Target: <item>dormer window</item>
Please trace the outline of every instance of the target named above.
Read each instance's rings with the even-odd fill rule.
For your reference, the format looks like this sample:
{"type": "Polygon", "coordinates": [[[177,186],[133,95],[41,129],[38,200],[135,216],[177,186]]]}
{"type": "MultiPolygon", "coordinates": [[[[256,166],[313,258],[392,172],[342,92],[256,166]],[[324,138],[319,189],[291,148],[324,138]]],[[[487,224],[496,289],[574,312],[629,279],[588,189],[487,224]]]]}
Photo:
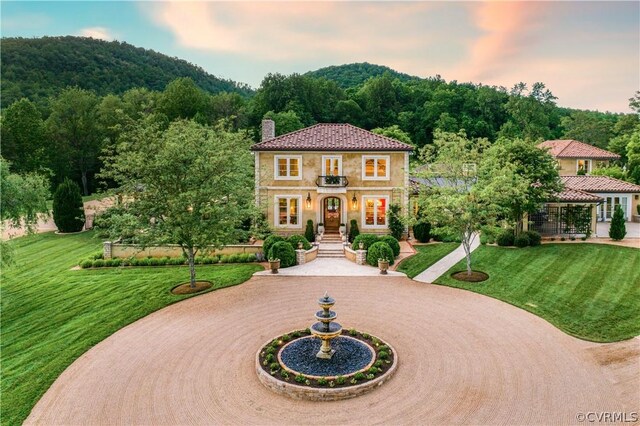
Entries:
{"type": "Polygon", "coordinates": [[[577,162],[577,168],[576,170],[577,174],[586,174],[590,172],[591,172],[591,161],[587,159],[578,159],[577,162]]]}

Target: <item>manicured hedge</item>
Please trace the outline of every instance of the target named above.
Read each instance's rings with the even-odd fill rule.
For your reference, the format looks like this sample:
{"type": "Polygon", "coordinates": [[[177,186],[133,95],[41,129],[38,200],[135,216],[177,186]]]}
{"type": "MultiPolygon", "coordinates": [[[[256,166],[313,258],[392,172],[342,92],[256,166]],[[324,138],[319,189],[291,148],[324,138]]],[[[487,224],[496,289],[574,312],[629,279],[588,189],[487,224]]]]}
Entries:
{"type": "Polygon", "coordinates": [[[382,258],[388,259],[390,264],[394,264],[394,257],[393,252],[391,248],[388,244],[382,241],[375,242],[377,243],[372,244],[367,252],[367,263],[373,266],[378,266],[378,260],[382,258]]]}
{"type": "Polygon", "coordinates": [[[530,230],[526,232],[526,233],[529,239],[529,242],[530,246],[537,246],[541,244],[541,238],[542,240],[541,234],[536,231],[530,230]]]}
{"type": "Polygon", "coordinates": [[[359,243],[363,241],[364,245],[363,249],[366,250],[373,244],[377,242],[378,242],[378,235],[372,234],[361,234],[354,238],[354,239],[352,246],[354,250],[358,250],[359,248],[359,243]]]}
{"type": "Polygon", "coordinates": [[[278,241],[271,247],[269,252],[268,259],[280,259],[280,267],[284,268],[296,265],[296,257],[295,252],[290,242],[284,241],[278,241]]]}
{"type": "Polygon", "coordinates": [[[514,232],[512,229],[505,229],[497,236],[496,241],[499,246],[513,246],[515,237],[514,232]]]}
{"type": "Polygon", "coordinates": [[[350,222],[349,237],[349,242],[353,242],[354,240],[360,233],[357,221],[356,219],[352,219],[350,222]]]}
{"type": "Polygon", "coordinates": [[[264,240],[262,248],[265,256],[268,257],[271,247],[277,242],[281,241],[285,241],[285,238],[282,237],[277,235],[270,235],[264,240]]]}
{"type": "Polygon", "coordinates": [[[431,228],[431,224],[428,222],[419,222],[414,225],[413,228],[414,237],[421,243],[426,243],[430,241],[431,235],[430,236],[431,228]]]}
{"type": "MultiPolygon", "coordinates": [[[[164,258],[132,258],[122,259],[118,258],[106,259],[95,259],[91,258],[80,261],[79,266],[84,269],[93,268],[127,266],[155,266],[178,265],[185,265],[188,263],[186,258],[182,257],[176,258],[162,257],[164,258]]],[[[233,263],[241,263],[256,262],[258,257],[254,254],[246,253],[244,254],[235,254],[227,256],[197,256],[194,260],[195,264],[199,265],[204,264],[233,263]]]]}
{"type": "Polygon", "coordinates": [[[303,249],[306,250],[310,250],[312,246],[311,245],[307,238],[301,235],[292,235],[286,240],[293,246],[294,250],[298,248],[298,243],[301,242],[303,243],[303,249]]]}
{"type": "Polygon", "coordinates": [[[521,234],[515,237],[514,240],[514,245],[517,247],[521,248],[526,247],[530,245],[530,241],[529,236],[525,233],[521,233],[521,234]]]}
{"type": "Polygon", "coordinates": [[[59,231],[65,233],[78,232],[83,229],[85,222],[85,215],[81,192],[79,186],[74,182],[67,178],[57,187],[53,197],[53,219],[59,231]]]}
{"type": "Polygon", "coordinates": [[[381,241],[387,243],[392,250],[393,252],[394,257],[397,257],[400,253],[400,245],[397,239],[390,235],[384,235],[380,237],[379,236],[379,241],[381,241]]]}

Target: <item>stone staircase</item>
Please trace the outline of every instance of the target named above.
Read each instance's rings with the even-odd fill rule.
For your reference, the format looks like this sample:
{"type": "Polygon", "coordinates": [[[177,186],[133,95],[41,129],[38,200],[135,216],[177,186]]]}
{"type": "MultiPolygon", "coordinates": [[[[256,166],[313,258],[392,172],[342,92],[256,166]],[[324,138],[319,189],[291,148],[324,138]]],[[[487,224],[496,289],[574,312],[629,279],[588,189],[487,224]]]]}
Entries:
{"type": "Polygon", "coordinates": [[[322,239],[320,242],[318,252],[318,258],[344,258],[343,244],[341,238],[339,234],[324,234],[322,239]]]}

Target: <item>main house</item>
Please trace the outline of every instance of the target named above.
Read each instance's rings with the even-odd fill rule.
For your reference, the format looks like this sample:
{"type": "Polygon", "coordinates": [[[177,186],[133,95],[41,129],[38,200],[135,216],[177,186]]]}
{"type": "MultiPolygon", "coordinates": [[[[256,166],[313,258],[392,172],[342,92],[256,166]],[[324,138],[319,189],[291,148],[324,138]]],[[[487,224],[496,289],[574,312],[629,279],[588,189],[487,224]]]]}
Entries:
{"type": "Polygon", "coordinates": [[[404,211],[408,206],[409,156],[414,147],[391,138],[376,134],[349,124],[319,124],[286,134],[275,137],[275,123],[271,120],[264,120],[262,124],[262,141],[252,146],[255,159],[255,202],[278,234],[301,234],[308,220],[312,220],[315,227],[322,222],[327,233],[337,232],[341,224],[349,225],[354,218],[362,232],[373,233],[388,233],[389,211],[390,204],[398,204],[404,211]]]}

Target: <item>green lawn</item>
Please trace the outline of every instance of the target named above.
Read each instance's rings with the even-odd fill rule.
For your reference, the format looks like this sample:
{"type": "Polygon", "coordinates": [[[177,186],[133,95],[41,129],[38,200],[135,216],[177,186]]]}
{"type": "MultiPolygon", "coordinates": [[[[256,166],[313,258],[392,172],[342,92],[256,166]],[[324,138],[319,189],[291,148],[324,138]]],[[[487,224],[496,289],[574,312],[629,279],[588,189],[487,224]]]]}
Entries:
{"type": "Polygon", "coordinates": [[[464,260],[438,279],[436,283],[469,290],[499,299],[531,312],[545,319],[567,333],[586,340],[601,342],[612,342],[631,338],[640,334],[640,249],[597,244],[549,244],[540,246],[518,249],[487,246],[482,246],[472,253],[472,269],[487,272],[491,278],[483,283],[464,283],[451,278],[450,273],[466,269],[464,260]]]}
{"type": "MultiPolygon", "coordinates": [[[[3,271],[0,289],[2,320],[0,327],[2,360],[1,371],[1,424],[20,424],[27,416],[35,403],[67,366],[90,348],[124,326],[160,308],[191,296],[174,296],[168,292],[174,286],[189,279],[188,268],[183,266],[170,267],[122,268],[90,270],[70,270],[79,260],[100,249],[101,243],[90,232],[74,235],[60,236],[49,233],[19,238],[13,241],[18,264],[3,271]]],[[[255,264],[197,266],[198,279],[210,280],[216,289],[242,283],[261,267],[255,264]]]]}
{"type": "Polygon", "coordinates": [[[418,251],[418,253],[402,261],[398,267],[397,270],[406,274],[408,277],[413,278],[417,275],[422,272],[452,251],[460,245],[459,243],[439,243],[441,244],[418,245],[413,247],[418,251]]]}

